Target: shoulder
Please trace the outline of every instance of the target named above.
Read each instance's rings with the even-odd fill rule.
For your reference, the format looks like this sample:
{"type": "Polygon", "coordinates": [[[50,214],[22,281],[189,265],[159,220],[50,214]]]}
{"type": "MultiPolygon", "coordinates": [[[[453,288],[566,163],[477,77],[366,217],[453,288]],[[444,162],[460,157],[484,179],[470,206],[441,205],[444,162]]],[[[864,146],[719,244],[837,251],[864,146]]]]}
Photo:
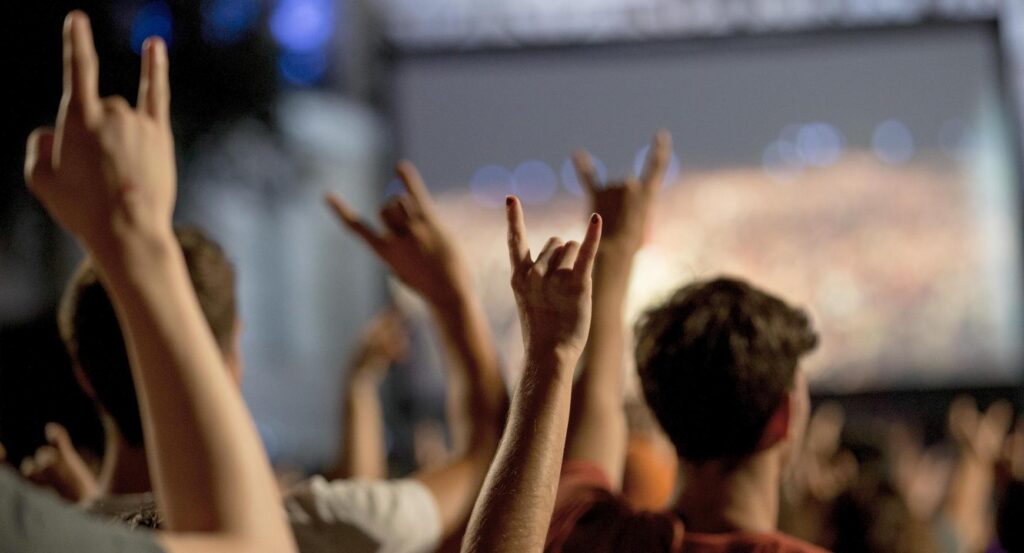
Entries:
{"type": "Polygon", "coordinates": [[[440,514],[435,500],[430,492],[423,484],[411,479],[387,481],[345,480],[328,481],[318,476],[300,483],[285,495],[285,507],[302,551],[332,551],[338,543],[350,544],[349,551],[379,551],[383,553],[398,553],[428,551],[437,546],[441,536],[440,514]]]}
{"type": "Polygon", "coordinates": [[[733,552],[756,553],[828,553],[825,549],[779,532],[762,533],[737,532],[733,533],[715,534],[686,533],[684,553],[714,553],[733,552]]]}
{"type": "Polygon", "coordinates": [[[546,547],[547,553],[568,553],[581,552],[594,553],[626,550],[649,551],[671,551],[678,550],[683,532],[681,521],[671,513],[640,511],[634,510],[625,499],[611,490],[608,478],[598,467],[589,463],[568,462],[563,471],[546,547]]]}
{"type": "Polygon", "coordinates": [[[127,552],[145,553],[162,551],[150,532],[132,532],[124,528],[105,524],[60,501],[49,494],[33,489],[8,470],[0,467],[0,541],[0,552],[31,551],[39,553],[68,551],[72,550],[83,553],[97,552],[110,553],[127,552]]]}

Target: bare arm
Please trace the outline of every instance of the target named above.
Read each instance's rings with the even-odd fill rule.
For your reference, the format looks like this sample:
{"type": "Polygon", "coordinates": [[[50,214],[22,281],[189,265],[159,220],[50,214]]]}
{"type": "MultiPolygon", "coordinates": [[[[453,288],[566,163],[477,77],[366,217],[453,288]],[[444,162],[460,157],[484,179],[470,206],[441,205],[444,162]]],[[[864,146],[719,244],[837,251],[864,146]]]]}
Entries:
{"type": "Polygon", "coordinates": [[[943,510],[954,528],[965,551],[983,551],[991,540],[995,523],[991,505],[994,496],[996,465],[1001,455],[1013,420],[1012,405],[1005,401],[996,402],[983,412],[979,411],[973,399],[965,396],[957,398],[950,408],[949,419],[950,432],[957,449],[957,456],[943,510]]]}
{"type": "Polygon", "coordinates": [[[521,206],[516,198],[509,198],[508,213],[510,258],[513,272],[512,285],[518,304],[526,351],[526,366],[512,405],[507,430],[473,511],[463,545],[463,552],[538,552],[543,549],[554,506],[568,422],[573,370],[587,341],[591,309],[591,273],[601,237],[602,219],[597,214],[593,215],[582,244],[551,238],[534,261],[529,251],[521,206]]]}
{"type": "Polygon", "coordinates": [[[170,130],[166,48],[160,39],[146,41],[138,108],[133,110],[123,98],[98,98],[98,63],[87,16],[73,11],[65,27],[65,91],[55,131],[40,128],[29,138],[25,171],[30,188],[57,221],[78,238],[93,259],[111,297],[124,332],[140,402],[155,489],[172,531],[161,539],[172,552],[227,551],[292,551],[296,548],[281,512],[270,468],[253,423],[236,387],[230,381],[210,331],[204,320],[170,225],[176,189],[173,141],[170,130]]]}
{"type": "Polygon", "coordinates": [[[635,255],[641,246],[648,226],[649,212],[671,158],[671,138],[666,130],[657,134],[652,144],[644,173],[639,181],[633,178],[602,188],[597,181],[589,156],[582,150],[573,155],[581,183],[588,192],[594,212],[599,213],[604,221],[602,246],[597,255],[593,273],[593,315],[590,328],[590,337],[582,357],[581,372],[574,387],[569,432],[565,455],[567,459],[586,460],[602,468],[616,490],[620,488],[626,455],[627,431],[623,400],[623,362],[626,352],[626,345],[624,305],[635,255]]]}
{"type": "Polygon", "coordinates": [[[339,457],[335,467],[327,476],[332,479],[360,478],[370,480],[387,478],[387,459],[382,409],[380,404],[379,385],[391,364],[403,355],[408,345],[408,338],[403,329],[400,317],[396,311],[387,311],[379,315],[368,325],[360,339],[360,343],[345,376],[345,382],[341,425],[343,432],[339,457]]]}
{"type": "Polygon", "coordinates": [[[449,464],[414,476],[430,489],[440,509],[443,531],[446,537],[462,528],[466,521],[496,448],[507,407],[507,397],[499,371],[497,351],[481,303],[473,288],[469,272],[456,245],[438,219],[432,200],[419,174],[411,163],[401,162],[396,169],[408,193],[392,200],[381,211],[381,218],[387,230],[381,234],[368,227],[340,198],[329,196],[328,201],[342,222],[365,241],[402,281],[420,294],[429,304],[450,361],[448,377],[449,412],[455,415],[457,441],[461,442],[458,454],[449,464]]]}

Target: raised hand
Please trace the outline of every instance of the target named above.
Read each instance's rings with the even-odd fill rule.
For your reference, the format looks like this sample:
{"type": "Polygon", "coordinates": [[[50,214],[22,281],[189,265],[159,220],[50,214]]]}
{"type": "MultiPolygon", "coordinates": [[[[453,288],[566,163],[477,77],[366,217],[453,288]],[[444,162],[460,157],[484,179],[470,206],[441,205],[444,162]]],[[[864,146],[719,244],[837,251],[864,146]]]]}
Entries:
{"type": "Polygon", "coordinates": [[[998,401],[983,412],[979,410],[974,399],[967,396],[960,396],[954,400],[949,412],[949,427],[950,435],[962,455],[970,455],[973,459],[986,463],[995,463],[1002,454],[1013,419],[1013,407],[1008,401],[998,401]]]}
{"type": "Polygon", "coordinates": [[[507,199],[508,245],[512,270],[512,286],[519,310],[527,356],[539,354],[541,350],[578,357],[586,346],[591,315],[591,274],[601,237],[602,217],[596,213],[592,215],[582,244],[574,241],[563,243],[559,238],[550,238],[535,260],[531,255],[527,240],[523,211],[518,198],[511,196],[507,199]]]}
{"type": "Polygon", "coordinates": [[[77,237],[95,254],[102,254],[130,234],[144,238],[169,233],[175,197],[176,179],[173,141],[169,123],[168,61],[165,44],[158,38],[151,38],[144,44],[138,104],[134,110],[122,97],[100,99],[98,95],[98,61],[88,17],[79,12],[68,17],[64,30],[64,89],[55,129],[39,128],[28,138],[25,172],[29,187],[58,222],[77,237]]]}
{"type": "Polygon", "coordinates": [[[53,489],[66,500],[77,503],[90,500],[98,494],[99,486],[95,477],[75,448],[65,428],[57,423],[46,424],[45,433],[48,444],[38,449],[33,457],[27,458],[22,463],[21,470],[24,477],[37,485],[53,489]]]}
{"type": "Polygon", "coordinates": [[[366,378],[375,382],[380,380],[386,373],[391,364],[403,357],[408,349],[409,343],[409,338],[404,328],[401,316],[396,310],[391,309],[378,314],[367,326],[363,332],[349,368],[349,378],[366,378]]]}
{"type": "Polygon", "coordinates": [[[382,233],[375,231],[346,203],[337,195],[327,194],[326,201],[342,222],[363,240],[394,273],[399,279],[422,295],[429,302],[436,306],[450,301],[459,288],[469,288],[470,277],[457,247],[439,220],[431,197],[417,169],[411,162],[403,161],[397,165],[396,171],[407,192],[390,200],[379,212],[386,231],[382,233]]]}
{"type": "Polygon", "coordinates": [[[622,181],[609,183],[603,187],[599,182],[589,154],[584,150],[574,152],[573,160],[581,186],[586,190],[591,202],[592,211],[601,215],[603,219],[603,241],[606,247],[623,247],[630,253],[635,252],[642,244],[647,227],[650,208],[660,189],[672,157],[672,142],[670,133],[666,130],[661,130],[653,138],[643,172],[639,179],[631,176],[622,181]]]}

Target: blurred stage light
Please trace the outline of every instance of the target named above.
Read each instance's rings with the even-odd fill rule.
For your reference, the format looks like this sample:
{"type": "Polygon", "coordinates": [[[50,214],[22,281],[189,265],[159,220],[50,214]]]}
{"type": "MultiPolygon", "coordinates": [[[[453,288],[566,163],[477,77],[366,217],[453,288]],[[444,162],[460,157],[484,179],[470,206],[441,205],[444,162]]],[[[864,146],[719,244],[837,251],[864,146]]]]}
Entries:
{"type": "MultiPolygon", "coordinates": [[[[669,167],[665,176],[663,185],[666,187],[671,186],[679,176],[681,169],[679,159],[673,151],[669,167]]],[[[639,178],[641,175],[646,161],[650,146],[646,145],[638,151],[634,158],[633,169],[633,175],[639,178]]]]}
{"type": "Polygon", "coordinates": [[[836,163],[842,155],[844,140],[839,131],[833,126],[827,123],[816,122],[802,126],[796,135],[796,150],[806,165],[824,167],[836,163]]]}
{"type": "Polygon", "coordinates": [[[302,86],[309,86],[322,80],[326,73],[328,63],[326,54],[320,50],[309,53],[286,51],[281,53],[278,59],[278,69],[283,78],[291,84],[302,86]]]}
{"type": "MultiPolygon", "coordinates": [[[[560,173],[563,186],[567,191],[576,196],[583,196],[584,192],[577,176],[574,165],[571,158],[566,158],[562,164],[560,173]]],[[[600,158],[595,157],[591,153],[591,161],[600,185],[607,181],[607,168],[600,158]]]]}
{"type": "Polygon", "coordinates": [[[889,164],[899,164],[907,162],[914,156],[915,146],[911,132],[904,123],[894,119],[890,119],[879,124],[873,133],[872,146],[874,153],[882,162],[889,164]]]}
{"type": "Polygon", "coordinates": [[[213,43],[224,44],[232,44],[239,41],[250,31],[254,28],[259,19],[261,6],[260,0],[206,0],[202,6],[202,32],[205,40],[213,43]]]}
{"type": "Polygon", "coordinates": [[[513,176],[506,168],[496,165],[488,165],[477,170],[472,177],[470,183],[470,191],[476,201],[488,207],[502,207],[505,203],[505,198],[513,192],[512,180],[513,176]]]}
{"type": "Polygon", "coordinates": [[[781,139],[773,142],[764,149],[762,156],[762,164],[763,170],[771,179],[783,182],[791,182],[798,178],[803,170],[802,161],[793,143],[781,139]]]}
{"type": "Polygon", "coordinates": [[[333,35],[335,28],[335,12],[332,0],[279,0],[270,17],[270,27],[273,37],[284,49],[296,52],[312,52],[325,47],[333,35]]]}
{"type": "Polygon", "coordinates": [[[527,205],[541,204],[551,199],[557,190],[558,180],[553,170],[548,164],[538,160],[531,160],[520,163],[512,173],[512,187],[515,194],[527,205]]]}
{"type": "Polygon", "coordinates": [[[155,1],[143,5],[138,11],[133,19],[131,31],[131,46],[136,53],[141,54],[143,42],[151,36],[160,36],[170,47],[173,31],[173,20],[171,10],[165,2],[155,1]]]}

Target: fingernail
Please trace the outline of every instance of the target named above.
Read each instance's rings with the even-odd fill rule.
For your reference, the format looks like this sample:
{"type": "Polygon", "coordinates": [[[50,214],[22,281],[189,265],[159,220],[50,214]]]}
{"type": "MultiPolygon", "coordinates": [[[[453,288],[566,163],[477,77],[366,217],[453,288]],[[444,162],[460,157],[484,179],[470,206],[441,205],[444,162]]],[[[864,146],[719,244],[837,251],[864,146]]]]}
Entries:
{"type": "Polygon", "coordinates": [[[589,222],[593,225],[597,224],[599,220],[599,217],[597,213],[593,213],[589,222]]]}
{"type": "Polygon", "coordinates": [[[52,442],[55,438],[57,431],[56,425],[53,423],[47,423],[44,428],[44,433],[47,440],[52,442]]]}
{"type": "Polygon", "coordinates": [[[506,199],[506,205],[508,206],[512,206],[514,202],[514,200],[513,196],[507,196],[506,199]]]}

